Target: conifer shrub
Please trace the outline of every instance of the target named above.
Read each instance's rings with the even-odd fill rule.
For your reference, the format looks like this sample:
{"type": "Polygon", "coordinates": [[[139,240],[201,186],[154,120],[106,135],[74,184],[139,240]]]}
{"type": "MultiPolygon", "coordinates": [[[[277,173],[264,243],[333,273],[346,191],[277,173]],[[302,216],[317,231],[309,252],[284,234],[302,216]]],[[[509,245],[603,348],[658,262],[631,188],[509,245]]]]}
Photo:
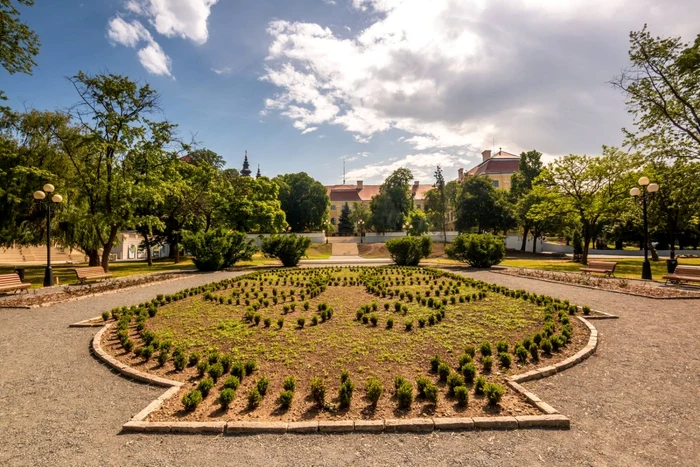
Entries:
{"type": "Polygon", "coordinates": [[[240,362],[236,362],[232,364],[230,374],[231,372],[231,375],[236,377],[241,381],[246,375],[245,366],[240,362]]]}
{"type": "Polygon", "coordinates": [[[473,361],[473,359],[470,355],[465,353],[460,356],[458,360],[458,365],[461,369],[464,365],[473,361]]]}
{"type": "Polygon", "coordinates": [[[235,390],[237,390],[240,386],[240,381],[239,377],[235,376],[229,376],[225,381],[223,385],[224,388],[229,388],[235,390]]]}
{"type": "Polygon", "coordinates": [[[482,366],[485,373],[490,373],[492,369],[493,361],[492,357],[490,356],[486,356],[481,359],[482,366]]]}
{"type": "Polygon", "coordinates": [[[419,318],[418,320],[418,324],[420,328],[424,328],[426,323],[426,319],[424,318],[419,318]]]}
{"type": "Polygon", "coordinates": [[[430,381],[424,388],[424,395],[427,401],[433,404],[437,404],[439,397],[439,390],[437,386],[430,381]]]}
{"type": "Polygon", "coordinates": [[[182,401],[183,406],[186,411],[194,411],[201,402],[203,398],[201,392],[195,389],[188,392],[183,396],[182,401]]]}
{"type": "Polygon", "coordinates": [[[483,390],[486,383],[486,380],[484,376],[479,376],[475,379],[474,384],[474,389],[476,394],[483,394],[483,390]]]}
{"type": "Polygon", "coordinates": [[[297,319],[297,324],[300,329],[304,328],[305,322],[305,318],[301,317],[297,319]]]}
{"type": "Polygon", "coordinates": [[[539,347],[537,344],[533,343],[529,348],[529,352],[531,356],[532,361],[535,362],[539,361],[539,347]]]}
{"type": "Polygon", "coordinates": [[[223,369],[223,374],[225,374],[229,372],[233,363],[233,359],[231,355],[226,354],[221,357],[219,362],[221,365],[223,369]]]}
{"type": "Polygon", "coordinates": [[[459,386],[463,386],[465,383],[464,378],[460,375],[456,373],[451,373],[447,378],[448,393],[453,396],[455,387],[459,386]]]}
{"type": "Polygon", "coordinates": [[[224,410],[226,410],[232,402],[235,397],[235,390],[231,388],[226,388],[221,391],[219,398],[219,402],[224,410]]]}
{"type": "Polygon", "coordinates": [[[398,404],[400,409],[406,410],[410,408],[413,401],[413,386],[409,382],[404,380],[404,382],[397,388],[396,395],[398,400],[398,404]]]}
{"type": "Polygon", "coordinates": [[[492,348],[490,343],[488,342],[483,342],[480,347],[480,352],[482,356],[491,356],[492,354],[492,348]]]}
{"type": "Polygon", "coordinates": [[[393,327],[394,322],[392,318],[388,318],[387,320],[386,327],[388,329],[392,329],[393,327]]]}
{"type": "Polygon", "coordinates": [[[498,405],[500,402],[504,393],[504,388],[502,385],[494,383],[487,383],[484,387],[483,391],[486,396],[488,400],[489,405],[494,406],[498,405]]]}
{"type": "Polygon", "coordinates": [[[454,389],[455,397],[457,400],[459,406],[463,407],[467,407],[469,398],[469,392],[468,388],[462,385],[457,387],[454,389]]]}
{"type": "Polygon", "coordinates": [[[340,386],[338,396],[340,409],[344,409],[349,408],[351,404],[352,395],[354,390],[354,384],[351,379],[347,378],[340,386]]]}
{"type": "Polygon", "coordinates": [[[282,328],[284,324],[284,320],[283,318],[279,318],[277,321],[277,325],[279,329],[283,329],[282,328]]]}
{"type": "Polygon", "coordinates": [[[288,376],[284,379],[283,384],[283,389],[287,391],[295,391],[296,387],[296,382],[294,377],[292,376],[288,376]]]}
{"type": "Polygon", "coordinates": [[[369,377],[366,383],[366,391],[367,397],[372,405],[376,406],[384,390],[383,386],[380,380],[374,377],[369,377]]]}
{"type": "Polygon", "coordinates": [[[251,359],[246,362],[244,366],[246,376],[251,375],[258,367],[256,361],[251,359]]]}
{"type": "Polygon", "coordinates": [[[551,355],[553,348],[552,341],[548,338],[544,338],[540,343],[540,347],[543,352],[548,355],[551,355]]]}
{"type": "Polygon", "coordinates": [[[474,346],[470,345],[466,346],[465,345],[465,350],[464,352],[472,357],[472,360],[476,355],[476,350],[474,346]]]}
{"type": "Polygon", "coordinates": [[[211,390],[214,386],[214,381],[210,378],[203,378],[199,383],[197,387],[197,391],[198,389],[204,398],[206,398],[211,390]]]}
{"type": "Polygon", "coordinates": [[[416,379],[416,384],[419,396],[424,397],[425,397],[425,389],[428,385],[432,384],[432,381],[428,378],[424,376],[418,376],[416,379]]]}
{"type": "Polygon", "coordinates": [[[158,363],[161,367],[165,365],[170,356],[169,352],[162,350],[161,350],[158,356],[158,363]]]}
{"type": "Polygon", "coordinates": [[[313,377],[310,382],[310,390],[311,396],[317,406],[321,408],[325,406],[325,401],[326,387],[324,382],[321,378],[313,377]]]}
{"type": "Polygon", "coordinates": [[[377,326],[378,321],[378,317],[376,315],[372,314],[369,319],[371,323],[373,326],[377,326]]]}
{"type": "Polygon", "coordinates": [[[261,396],[265,396],[267,392],[270,382],[269,378],[263,375],[259,379],[256,384],[256,387],[261,396]]]}
{"type": "Polygon", "coordinates": [[[283,390],[280,394],[279,399],[280,407],[286,410],[290,408],[292,404],[293,400],[294,392],[290,390],[283,390]]]}
{"type": "Polygon", "coordinates": [[[445,382],[446,382],[451,372],[451,370],[448,364],[444,362],[441,362],[438,366],[438,374],[440,381],[445,382]]]}
{"type": "Polygon", "coordinates": [[[506,369],[510,368],[512,361],[511,355],[505,352],[501,352],[498,356],[499,362],[502,368],[506,369]]]}
{"type": "Polygon", "coordinates": [[[437,373],[439,364],[441,363],[441,358],[437,355],[435,355],[435,356],[431,358],[430,362],[431,368],[432,373],[437,373]]]}
{"type": "Polygon", "coordinates": [[[466,364],[460,369],[464,378],[467,383],[471,383],[473,381],[476,374],[476,368],[475,363],[471,362],[466,364]]]}
{"type": "Polygon", "coordinates": [[[262,397],[257,388],[254,387],[249,390],[247,397],[248,405],[248,409],[252,410],[258,408],[262,399],[262,397]]]}
{"type": "Polygon", "coordinates": [[[412,320],[408,320],[404,322],[405,328],[406,331],[411,331],[413,327],[413,322],[412,320]]]}
{"type": "Polygon", "coordinates": [[[500,340],[502,341],[497,342],[496,347],[498,353],[507,353],[509,348],[508,343],[504,340],[500,340]]]}
{"type": "Polygon", "coordinates": [[[208,366],[207,372],[211,378],[215,381],[218,381],[218,378],[222,376],[224,372],[223,367],[221,363],[214,363],[214,364],[208,366]]]}
{"type": "Polygon", "coordinates": [[[515,350],[515,354],[519,362],[519,363],[523,365],[527,363],[528,354],[528,350],[524,347],[521,345],[516,345],[515,350]]]}
{"type": "Polygon", "coordinates": [[[395,394],[397,393],[400,386],[404,384],[410,384],[403,376],[399,375],[394,378],[394,390],[395,394]]]}

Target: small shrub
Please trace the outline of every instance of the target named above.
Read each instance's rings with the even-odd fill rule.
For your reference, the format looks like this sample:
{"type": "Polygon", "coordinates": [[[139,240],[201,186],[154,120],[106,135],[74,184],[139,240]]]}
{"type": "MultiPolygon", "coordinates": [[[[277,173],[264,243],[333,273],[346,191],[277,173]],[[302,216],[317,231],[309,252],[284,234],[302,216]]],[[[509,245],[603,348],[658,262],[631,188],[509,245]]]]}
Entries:
{"type": "Polygon", "coordinates": [[[519,362],[523,365],[527,363],[528,351],[525,347],[521,346],[516,346],[515,350],[515,354],[519,362]]]}
{"type": "Polygon", "coordinates": [[[297,319],[297,324],[300,329],[303,328],[304,328],[305,323],[305,319],[302,317],[301,317],[297,319]]]}
{"type": "Polygon", "coordinates": [[[401,237],[388,240],[385,245],[390,254],[392,259],[397,265],[404,266],[417,266],[422,258],[426,258],[430,255],[432,248],[432,241],[430,237],[425,236],[401,237]]]}
{"type": "Polygon", "coordinates": [[[102,314],[102,318],[105,323],[108,319],[109,321],[110,316],[110,312],[108,311],[103,311],[102,314]]]}
{"type": "Polygon", "coordinates": [[[376,315],[372,314],[369,319],[370,319],[370,321],[373,326],[377,326],[378,321],[378,317],[376,315]]]}
{"type": "Polygon", "coordinates": [[[170,356],[170,354],[166,351],[161,350],[158,356],[158,363],[161,367],[165,365],[170,356]]]}
{"type": "Polygon", "coordinates": [[[227,354],[221,357],[220,362],[222,366],[224,375],[230,371],[233,360],[232,356],[227,354]]]}
{"type": "Polygon", "coordinates": [[[146,360],[150,360],[154,352],[154,347],[150,345],[143,347],[141,353],[141,357],[145,359],[146,360]]]}
{"type": "Polygon", "coordinates": [[[482,356],[491,356],[492,354],[492,348],[490,343],[488,342],[483,342],[480,347],[480,352],[482,356]]]}
{"type": "Polygon", "coordinates": [[[425,326],[426,322],[427,321],[423,318],[419,318],[418,320],[418,324],[420,328],[423,328],[425,326]]]}
{"type": "Polygon", "coordinates": [[[398,400],[399,408],[404,410],[409,409],[413,401],[413,386],[405,380],[397,390],[396,394],[398,400]]]}
{"type": "Polygon", "coordinates": [[[292,404],[294,393],[293,391],[289,390],[284,390],[280,393],[279,400],[280,406],[285,410],[290,408],[292,404]]]}
{"type": "Polygon", "coordinates": [[[474,346],[473,346],[470,345],[465,347],[465,354],[469,355],[473,358],[472,359],[474,358],[476,354],[476,350],[474,346]]]}
{"type": "Polygon", "coordinates": [[[509,348],[508,344],[506,341],[502,340],[498,342],[497,341],[496,348],[498,353],[507,353],[509,348]]]}
{"type": "MultiPolygon", "coordinates": [[[[311,324],[314,326],[318,325],[318,316],[314,315],[311,320],[311,324]]],[[[324,312],[325,314],[325,311],[324,312]]]]}
{"type": "Polygon", "coordinates": [[[493,362],[493,360],[491,356],[487,356],[482,358],[481,363],[482,363],[483,371],[487,373],[490,373],[492,368],[493,362]]]}
{"type": "Polygon", "coordinates": [[[398,390],[401,385],[406,384],[410,384],[403,376],[399,375],[394,378],[394,388],[395,394],[398,393],[398,390]]]}
{"type": "Polygon", "coordinates": [[[529,350],[533,363],[539,361],[539,347],[538,345],[533,343],[530,347],[529,350]]]}
{"type": "Polygon", "coordinates": [[[240,381],[239,377],[235,376],[229,376],[225,381],[223,385],[223,388],[236,390],[238,389],[240,385],[240,381]]]}
{"type": "Polygon", "coordinates": [[[506,369],[510,368],[512,361],[511,355],[505,352],[502,352],[498,354],[499,362],[502,368],[506,369]]]}
{"type": "Polygon", "coordinates": [[[451,245],[446,248],[446,252],[449,258],[468,263],[472,266],[478,268],[489,268],[501,262],[505,256],[505,242],[501,239],[490,234],[461,234],[454,239],[451,245]]]}
{"type": "Polygon", "coordinates": [[[351,379],[347,378],[340,386],[338,395],[339,401],[339,405],[341,409],[349,408],[351,403],[352,396],[354,389],[354,384],[351,379]]]}
{"type": "Polygon", "coordinates": [[[392,318],[388,318],[387,320],[386,327],[388,329],[392,329],[393,327],[394,322],[392,318]]]}
{"type": "Polygon", "coordinates": [[[437,355],[433,356],[430,361],[431,366],[431,370],[433,373],[437,373],[438,369],[439,364],[440,366],[441,361],[440,357],[437,355]]]}
{"type": "Polygon", "coordinates": [[[471,362],[466,364],[461,368],[461,370],[462,374],[465,380],[465,381],[469,383],[473,381],[476,374],[476,368],[475,363],[471,362]]]}
{"type": "Polygon", "coordinates": [[[223,367],[221,363],[216,363],[214,364],[209,366],[208,371],[209,376],[215,381],[218,381],[218,378],[222,376],[224,372],[223,367]]]}
{"type": "Polygon", "coordinates": [[[474,389],[476,394],[483,394],[483,390],[486,383],[486,380],[484,376],[480,376],[475,379],[474,384],[474,389]]]}
{"type": "Polygon", "coordinates": [[[437,404],[439,397],[439,390],[437,386],[430,381],[424,388],[424,393],[426,400],[433,404],[437,404]]]}
{"type": "Polygon", "coordinates": [[[263,375],[259,379],[256,384],[256,387],[261,396],[265,396],[267,392],[270,382],[269,378],[263,375]]]}
{"type": "Polygon", "coordinates": [[[205,398],[207,397],[210,391],[214,386],[214,381],[210,378],[203,378],[199,383],[197,387],[197,390],[201,392],[202,396],[205,398]]]}
{"type": "Polygon", "coordinates": [[[405,330],[407,331],[411,331],[413,326],[413,322],[412,320],[408,320],[404,322],[405,326],[405,330]]]}
{"type": "Polygon", "coordinates": [[[223,409],[227,409],[235,397],[235,390],[231,388],[226,388],[221,391],[219,398],[219,402],[223,409]]]}
{"type": "Polygon", "coordinates": [[[465,353],[466,354],[461,355],[458,360],[458,365],[461,369],[464,365],[473,361],[473,359],[470,355],[465,353]]]}
{"type": "Polygon", "coordinates": [[[419,396],[424,397],[425,397],[425,388],[430,384],[432,384],[432,381],[428,378],[424,376],[420,376],[416,378],[416,384],[419,396]]]}
{"type": "Polygon", "coordinates": [[[200,391],[195,389],[188,392],[183,396],[182,401],[183,406],[186,411],[194,411],[201,402],[203,398],[200,391]]]}
{"type": "Polygon", "coordinates": [[[384,390],[383,386],[380,380],[374,377],[370,377],[366,383],[366,389],[367,397],[370,401],[373,406],[376,406],[384,390]]]}
{"type": "Polygon", "coordinates": [[[248,409],[252,410],[258,407],[262,399],[261,395],[256,387],[254,387],[249,390],[247,398],[248,402],[248,409]]]}
{"type": "Polygon", "coordinates": [[[325,405],[325,401],[326,387],[324,382],[321,378],[315,377],[310,380],[310,391],[312,399],[313,399],[318,407],[322,407],[325,405]]]}
{"type": "Polygon", "coordinates": [[[438,366],[438,373],[440,381],[445,382],[447,381],[447,379],[451,372],[451,370],[448,364],[444,362],[441,362],[438,366]]]}
{"type": "Polygon", "coordinates": [[[547,355],[551,355],[553,347],[553,346],[550,339],[546,338],[544,338],[540,343],[540,347],[547,355]]]}
{"type": "Polygon", "coordinates": [[[264,323],[264,327],[269,328],[271,325],[271,319],[269,318],[265,318],[263,322],[264,323]]]}
{"type": "Polygon", "coordinates": [[[296,382],[294,377],[293,376],[289,376],[284,379],[283,384],[283,389],[287,391],[295,391],[296,386],[296,382]]]}
{"type": "Polygon", "coordinates": [[[340,379],[341,383],[342,383],[346,382],[350,377],[350,375],[348,371],[344,369],[342,370],[341,371],[340,379]]]}
{"type": "Polygon", "coordinates": [[[245,371],[245,375],[247,376],[253,373],[258,367],[256,361],[251,359],[246,362],[244,367],[245,371]]]}
{"type": "Polygon", "coordinates": [[[464,386],[459,386],[454,389],[454,393],[460,407],[467,407],[468,403],[469,395],[469,390],[464,386]]]}
{"type": "Polygon", "coordinates": [[[483,391],[487,398],[490,406],[494,406],[498,405],[501,400],[504,393],[504,387],[498,384],[494,383],[487,383],[484,387],[483,391]]]}
{"type": "Polygon", "coordinates": [[[263,238],[261,250],[266,256],[278,258],[282,262],[285,267],[292,267],[296,266],[311,244],[311,239],[294,234],[287,235],[272,235],[266,238],[263,238]]]}
{"type": "Polygon", "coordinates": [[[245,375],[246,377],[246,373],[244,365],[240,362],[235,362],[237,363],[232,364],[231,371],[230,370],[231,375],[235,376],[236,377],[240,380],[242,380],[245,375]]]}
{"type": "Polygon", "coordinates": [[[591,308],[588,306],[583,306],[583,314],[586,315],[590,315],[591,311],[591,308]]]}
{"type": "Polygon", "coordinates": [[[454,388],[458,386],[464,386],[465,382],[463,377],[456,373],[452,373],[448,376],[447,380],[448,392],[450,395],[454,395],[454,388]]]}

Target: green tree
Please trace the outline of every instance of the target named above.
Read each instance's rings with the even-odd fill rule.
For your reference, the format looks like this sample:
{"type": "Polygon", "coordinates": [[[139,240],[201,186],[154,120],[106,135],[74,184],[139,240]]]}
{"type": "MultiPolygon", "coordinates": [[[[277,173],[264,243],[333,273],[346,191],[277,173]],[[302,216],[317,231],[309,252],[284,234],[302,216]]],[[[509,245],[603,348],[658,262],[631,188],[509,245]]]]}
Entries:
{"type": "MultiPolygon", "coordinates": [[[[533,182],[542,170],[541,153],[535,149],[530,151],[521,153],[520,158],[518,171],[511,176],[511,184],[510,193],[513,203],[517,203],[531,191],[533,182]]],[[[523,238],[521,246],[521,251],[525,250],[528,233],[532,227],[529,223],[525,212],[518,210],[517,220],[523,230],[523,238]]]]}
{"type": "Polygon", "coordinates": [[[413,236],[419,236],[423,235],[429,231],[429,224],[428,218],[424,212],[417,210],[415,210],[410,213],[408,223],[408,235],[413,236]]]}
{"type": "Polygon", "coordinates": [[[280,186],[279,195],[282,209],[285,213],[287,222],[294,232],[315,231],[322,229],[329,216],[330,198],[324,185],[314,179],[304,172],[280,175],[273,180],[280,186]]]}
{"type": "Polygon", "coordinates": [[[625,94],[629,111],[634,117],[636,130],[623,129],[626,136],[626,143],[650,156],[666,158],[673,157],[700,158],[700,34],[693,44],[683,43],[680,37],[661,38],[651,36],[646,26],[640,31],[632,31],[630,35],[629,66],[623,73],[612,80],[611,84],[625,94]]]}
{"type": "Polygon", "coordinates": [[[361,221],[366,224],[369,220],[371,216],[371,212],[368,206],[362,203],[354,202],[350,216],[350,220],[353,225],[357,225],[359,221],[361,221]]]}
{"type": "Polygon", "coordinates": [[[506,231],[514,225],[514,217],[513,208],[508,199],[506,193],[496,190],[488,177],[484,175],[468,176],[462,184],[462,189],[457,204],[455,226],[458,231],[465,232],[475,229],[479,232],[495,231],[506,231]]]}
{"type": "Polygon", "coordinates": [[[347,202],[341,207],[341,213],[338,220],[337,227],[338,234],[342,236],[349,236],[353,234],[354,228],[353,224],[350,219],[351,213],[350,208],[347,202]]]}
{"type": "Polygon", "coordinates": [[[447,244],[447,237],[446,233],[447,229],[448,214],[450,207],[444,178],[441,167],[438,164],[435,174],[435,181],[434,188],[428,191],[425,196],[424,208],[427,214],[429,222],[434,226],[440,228],[443,234],[443,241],[447,244]]]}
{"type": "Polygon", "coordinates": [[[277,183],[264,176],[258,178],[248,177],[236,177],[229,179],[223,179],[216,211],[223,225],[234,230],[250,233],[275,233],[284,231],[287,227],[285,219],[285,214],[281,207],[279,199],[279,187],[277,183]]]}
{"type": "MultiPolygon", "coordinates": [[[[31,74],[33,69],[36,65],[34,58],[39,52],[40,43],[38,35],[25,23],[20,20],[20,13],[18,8],[12,0],[0,0],[0,63],[9,74],[20,73],[31,74]]],[[[17,5],[34,6],[34,0],[17,0],[17,5]]],[[[4,93],[0,89],[0,99],[5,99],[4,93]]]]}
{"type": "Polygon", "coordinates": [[[380,187],[380,193],[373,198],[370,204],[371,216],[371,224],[377,232],[382,233],[389,231],[401,231],[404,223],[408,215],[413,209],[413,196],[410,189],[410,182],[413,178],[411,171],[405,168],[399,168],[390,175],[380,187]]]}
{"type": "Polygon", "coordinates": [[[542,186],[536,186],[521,198],[520,198],[516,206],[517,217],[527,224],[532,233],[533,241],[532,252],[536,253],[537,239],[544,233],[560,232],[567,223],[567,213],[557,209],[552,210],[551,207],[555,202],[554,196],[556,195],[542,186]]]}
{"type": "Polygon", "coordinates": [[[258,249],[252,240],[248,240],[243,232],[228,231],[220,228],[210,230],[206,232],[202,231],[197,233],[184,232],[183,243],[186,249],[192,253],[195,266],[201,271],[214,271],[232,267],[237,262],[243,260],[250,260],[252,256],[258,249]]]}
{"type": "Polygon", "coordinates": [[[543,170],[540,176],[536,179],[535,184],[544,186],[554,194],[541,209],[557,211],[566,214],[571,213],[577,216],[582,228],[583,243],[582,263],[587,263],[589,245],[599,230],[601,221],[610,216],[629,208],[629,188],[635,184],[635,175],[639,165],[638,158],[627,154],[616,148],[603,146],[603,156],[594,157],[571,155],[558,159],[543,170]]]}

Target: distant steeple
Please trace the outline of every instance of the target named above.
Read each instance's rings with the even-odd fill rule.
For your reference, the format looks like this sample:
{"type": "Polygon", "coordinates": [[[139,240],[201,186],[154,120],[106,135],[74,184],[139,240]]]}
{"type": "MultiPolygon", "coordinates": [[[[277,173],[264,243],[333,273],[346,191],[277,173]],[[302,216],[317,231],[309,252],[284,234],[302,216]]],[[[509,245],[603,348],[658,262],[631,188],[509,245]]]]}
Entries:
{"type": "Polygon", "coordinates": [[[258,164],[257,172],[256,177],[257,178],[259,178],[261,175],[260,169],[260,165],[258,164]]]}
{"type": "Polygon", "coordinates": [[[241,171],[241,175],[244,176],[248,177],[251,175],[251,171],[249,167],[249,163],[247,155],[247,151],[246,149],[244,160],[243,167],[241,171]]]}

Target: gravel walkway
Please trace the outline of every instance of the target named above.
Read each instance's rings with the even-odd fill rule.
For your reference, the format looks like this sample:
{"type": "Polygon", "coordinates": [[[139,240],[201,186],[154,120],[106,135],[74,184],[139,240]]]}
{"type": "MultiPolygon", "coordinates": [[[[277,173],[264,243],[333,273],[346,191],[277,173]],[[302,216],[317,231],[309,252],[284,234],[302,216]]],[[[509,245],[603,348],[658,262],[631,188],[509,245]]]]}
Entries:
{"type": "Polygon", "coordinates": [[[121,425],[163,391],[131,382],[111,373],[89,354],[88,346],[96,328],[67,328],[70,323],[89,318],[118,305],[139,303],[159,293],[168,293],[241,273],[209,274],[35,310],[0,310],[0,465],[323,465],[364,464],[447,465],[698,465],[700,461],[700,308],[697,301],[658,301],[483,272],[468,273],[480,279],[568,299],[598,309],[619,314],[623,319],[596,322],[601,337],[597,354],[585,362],[556,376],[525,385],[573,420],[571,431],[524,430],[508,432],[435,433],[427,435],[270,435],[243,437],[119,435],[121,425]]]}

